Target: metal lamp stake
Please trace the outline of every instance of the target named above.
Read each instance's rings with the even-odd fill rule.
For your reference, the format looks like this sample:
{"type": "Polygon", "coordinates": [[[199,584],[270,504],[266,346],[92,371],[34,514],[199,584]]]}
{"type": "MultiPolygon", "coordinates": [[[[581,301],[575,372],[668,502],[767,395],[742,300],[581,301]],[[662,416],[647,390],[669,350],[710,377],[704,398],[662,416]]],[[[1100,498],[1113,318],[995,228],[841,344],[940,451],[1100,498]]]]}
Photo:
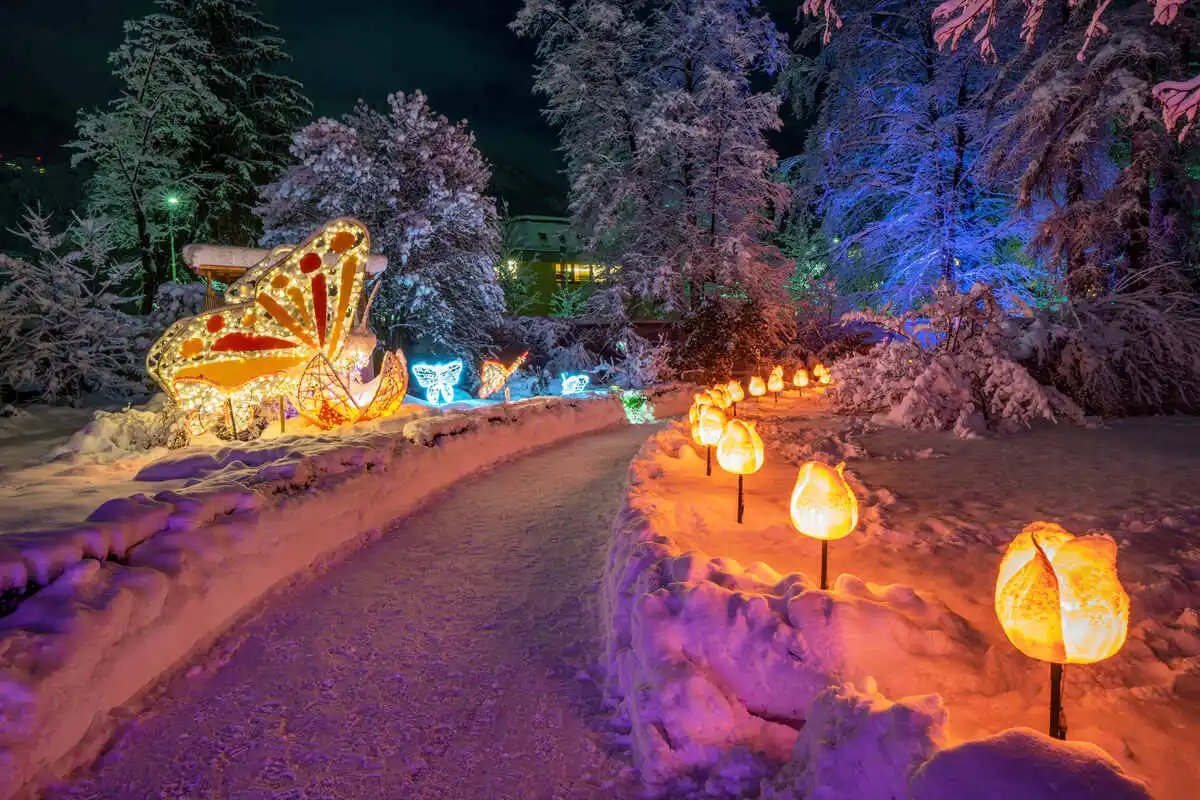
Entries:
{"type": "Polygon", "coordinates": [[[229,417],[230,425],[232,431],[233,439],[238,440],[239,436],[236,424],[231,398],[227,397],[226,404],[229,417]]]}
{"type": "Polygon", "coordinates": [[[743,489],[744,483],[744,476],[739,473],[738,476],[737,514],[737,521],[739,524],[743,523],[744,505],[744,493],[743,489]]]}
{"type": "Polygon", "coordinates": [[[822,538],[821,543],[820,576],[820,590],[827,590],[828,587],[827,578],[828,540],[822,538]]]}
{"type": "Polygon", "coordinates": [[[712,447],[711,445],[706,445],[706,476],[711,476],[712,447]]]}
{"type": "Polygon", "coordinates": [[[1067,730],[1066,717],[1062,705],[1062,695],[1064,672],[1065,665],[1061,663],[1051,663],[1050,710],[1050,726],[1049,735],[1053,738],[1065,741],[1067,730]]]}
{"type": "Polygon", "coordinates": [[[281,394],[278,401],[279,403],[280,425],[280,430],[281,434],[286,432],[286,418],[285,399],[281,394]]]}

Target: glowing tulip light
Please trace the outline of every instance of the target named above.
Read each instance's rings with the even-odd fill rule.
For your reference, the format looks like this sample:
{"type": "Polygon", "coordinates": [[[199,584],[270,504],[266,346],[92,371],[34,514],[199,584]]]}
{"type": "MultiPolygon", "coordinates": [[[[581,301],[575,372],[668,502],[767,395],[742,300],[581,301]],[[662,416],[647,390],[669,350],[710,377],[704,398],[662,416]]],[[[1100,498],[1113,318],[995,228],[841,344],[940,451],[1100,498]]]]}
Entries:
{"type": "Polygon", "coordinates": [[[428,364],[422,363],[413,365],[413,371],[419,386],[426,390],[427,400],[430,404],[439,405],[453,401],[454,388],[460,380],[463,369],[463,362],[458,359],[440,364],[428,364]]]}
{"type": "Polygon", "coordinates": [[[794,386],[802,392],[803,389],[809,385],[810,380],[808,372],[803,368],[798,368],[795,373],[792,380],[794,386]]]}
{"type": "Polygon", "coordinates": [[[1050,736],[1066,739],[1066,724],[1062,706],[1063,667],[1066,663],[1087,664],[1104,660],[1121,650],[1127,636],[1130,601],[1119,580],[1116,567],[1117,544],[1107,535],[1099,534],[1075,537],[1055,523],[1035,522],[1026,527],[1010,545],[1000,565],[995,594],[996,613],[1008,639],[1018,650],[1030,657],[1051,663],[1051,695],[1050,736]]]}
{"type": "Polygon", "coordinates": [[[561,394],[565,396],[579,394],[586,390],[590,382],[590,376],[583,374],[569,375],[565,373],[561,375],[562,387],[561,394]]]}
{"type": "Polygon", "coordinates": [[[745,398],[745,393],[741,384],[736,380],[732,380],[726,385],[726,390],[731,399],[731,408],[733,417],[737,417],[737,403],[741,401],[745,398]]]}
{"type": "Polygon", "coordinates": [[[764,456],[764,449],[762,440],[755,429],[754,423],[735,418],[726,425],[717,445],[717,455],[719,464],[724,470],[738,475],[737,518],[739,524],[743,522],[744,506],[744,496],[743,481],[745,475],[755,473],[763,466],[764,456]]]}
{"type": "Polygon", "coordinates": [[[801,466],[791,498],[790,514],[793,525],[799,533],[821,541],[820,586],[821,590],[828,589],[827,573],[828,541],[848,537],[858,523],[858,503],[856,495],[844,476],[844,463],[834,467],[815,461],[810,461],[801,466]]]}
{"type": "Polygon", "coordinates": [[[719,385],[708,390],[709,395],[712,399],[713,405],[722,410],[728,409],[732,404],[732,400],[727,391],[725,386],[719,385]]]}
{"type": "Polygon", "coordinates": [[[706,475],[711,477],[712,448],[719,443],[726,425],[726,416],[722,410],[714,406],[707,406],[699,413],[697,421],[693,427],[693,439],[700,445],[706,447],[706,475]]]}
{"type": "Polygon", "coordinates": [[[758,376],[753,376],[750,380],[748,386],[749,394],[756,399],[761,397],[766,394],[767,390],[766,384],[762,378],[758,376]]]}
{"type": "Polygon", "coordinates": [[[784,384],[782,374],[782,368],[776,367],[777,371],[773,371],[770,376],[767,383],[767,387],[769,391],[775,394],[776,403],[778,403],[780,394],[784,389],[784,384]]]}

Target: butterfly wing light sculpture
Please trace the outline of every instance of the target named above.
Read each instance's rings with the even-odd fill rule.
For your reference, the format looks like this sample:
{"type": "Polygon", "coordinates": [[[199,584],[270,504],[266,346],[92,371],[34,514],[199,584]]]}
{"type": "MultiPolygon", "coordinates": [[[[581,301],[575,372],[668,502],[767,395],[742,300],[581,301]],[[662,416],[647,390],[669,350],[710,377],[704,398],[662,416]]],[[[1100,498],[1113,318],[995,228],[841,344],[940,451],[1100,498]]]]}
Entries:
{"type": "Polygon", "coordinates": [[[413,371],[419,386],[426,390],[427,401],[432,404],[439,405],[453,401],[454,388],[460,380],[463,369],[463,361],[457,360],[439,364],[431,364],[421,363],[413,365],[413,371]]]}
{"type": "Polygon", "coordinates": [[[408,380],[402,352],[389,354],[370,394],[356,377],[360,370],[344,358],[362,293],[370,247],[368,231],[362,223],[349,218],[336,218],[323,226],[299,246],[278,246],[230,286],[224,297],[229,305],[175,322],[152,347],[147,358],[147,370],[189,416],[189,428],[198,435],[215,419],[231,414],[233,423],[243,427],[261,402],[276,397],[291,398],[302,415],[324,428],[392,413],[402,400],[408,380]]]}
{"type": "Polygon", "coordinates": [[[504,388],[511,377],[527,359],[528,351],[519,356],[508,368],[499,362],[490,360],[483,363],[481,370],[481,385],[479,393],[479,399],[485,399],[504,388]]]}

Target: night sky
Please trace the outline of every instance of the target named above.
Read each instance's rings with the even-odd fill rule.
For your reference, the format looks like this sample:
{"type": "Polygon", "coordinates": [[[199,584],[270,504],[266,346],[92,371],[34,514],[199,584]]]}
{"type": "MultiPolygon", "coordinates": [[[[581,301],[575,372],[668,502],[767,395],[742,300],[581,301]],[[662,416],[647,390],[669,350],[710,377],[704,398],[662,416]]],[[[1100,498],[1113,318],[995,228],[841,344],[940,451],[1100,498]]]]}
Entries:
{"type": "MultiPolygon", "coordinates": [[[[279,27],[294,61],[282,69],[303,83],[318,116],[341,116],[361,98],[380,108],[389,92],[421,89],[430,97],[433,108],[453,120],[467,119],[494,171],[492,192],[508,202],[510,213],[564,213],[566,186],[553,132],[539,114],[541,98],[532,94],[533,45],[506,29],[523,0],[358,0],[352,4],[309,0],[257,0],[264,19],[279,27]]],[[[70,154],[61,146],[72,139],[76,109],[102,105],[117,93],[105,58],[122,40],[122,22],[154,11],[154,0],[0,0],[0,31],[6,33],[0,53],[0,155],[41,156],[49,163],[67,161],[70,154]]],[[[777,23],[793,29],[800,0],[765,0],[777,23]]],[[[782,134],[769,137],[782,154],[797,152],[801,133],[791,126],[782,134]]]]}
{"type": "MultiPolygon", "coordinates": [[[[421,89],[430,97],[432,108],[454,120],[467,119],[494,171],[493,190],[507,200],[514,213],[562,213],[565,191],[554,133],[539,117],[540,99],[532,94],[533,46],[506,29],[522,0],[361,0],[345,4],[301,0],[257,0],[264,19],[279,27],[294,61],[283,70],[303,83],[318,116],[340,116],[360,98],[381,107],[388,92],[421,89]]],[[[0,155],[42,156],[49,162],[69,159],[62,145],[72,138],[76,108],[105,104],[116,92],[105,58],[121,41],[123,19],[140,17],[155,10],[151,0],[0,0],[0,31],[5,31],[5,47],[0,49],[0,155]]]]}

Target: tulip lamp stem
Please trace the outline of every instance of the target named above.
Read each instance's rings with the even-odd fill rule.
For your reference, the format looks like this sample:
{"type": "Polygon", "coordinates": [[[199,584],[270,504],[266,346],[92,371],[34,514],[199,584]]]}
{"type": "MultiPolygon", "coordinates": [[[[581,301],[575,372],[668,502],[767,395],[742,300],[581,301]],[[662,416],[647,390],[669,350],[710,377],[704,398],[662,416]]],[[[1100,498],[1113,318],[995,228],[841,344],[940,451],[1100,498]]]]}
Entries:
{"type": "Polygon", "coordinates": [[[828,589],[827,578],[828,540],[821,540],[820,578],[820,589],[824,590],[828,589]]]}
{"type": "Polygon", "coordinates": [[[737,521],[740,525],[743,521],[744,507],[744,497],[743,488],[744,476],[741,474],[738,475],[738,488],[737,511],[737,521]]]}
{"type": "Polygon", "coordinates": [[[737,416],[737,404],[738,403],[734,402],[731,404],[732,410],[732,415],[735,419],[737,416]]]}
{"type": "Polygon", "coordinates": [[[286,418],[285,399],[281,394],[278,401],[279,403],[280,425],[280,430],[281,434],[286,432],[286,418]]]}
{"type": "Polygon", "coordinates": [[[227,397],[226,405],[233,437],[235,440],[239,438],[231,399],[227,397]]]}
{"type": "Polygon", "coordinates": [[[708,445],[706,448],[706,476],[711,476],[712,445],[708,445]]]}
{"type": "Polygon", "coordinates": [[[1067,729],[1066,717],[1062,707],[1062,696],[1064,664],[1060,663],[1051,663],[1050,710],[1050,737],[1065,741],[1067,729]]]}

